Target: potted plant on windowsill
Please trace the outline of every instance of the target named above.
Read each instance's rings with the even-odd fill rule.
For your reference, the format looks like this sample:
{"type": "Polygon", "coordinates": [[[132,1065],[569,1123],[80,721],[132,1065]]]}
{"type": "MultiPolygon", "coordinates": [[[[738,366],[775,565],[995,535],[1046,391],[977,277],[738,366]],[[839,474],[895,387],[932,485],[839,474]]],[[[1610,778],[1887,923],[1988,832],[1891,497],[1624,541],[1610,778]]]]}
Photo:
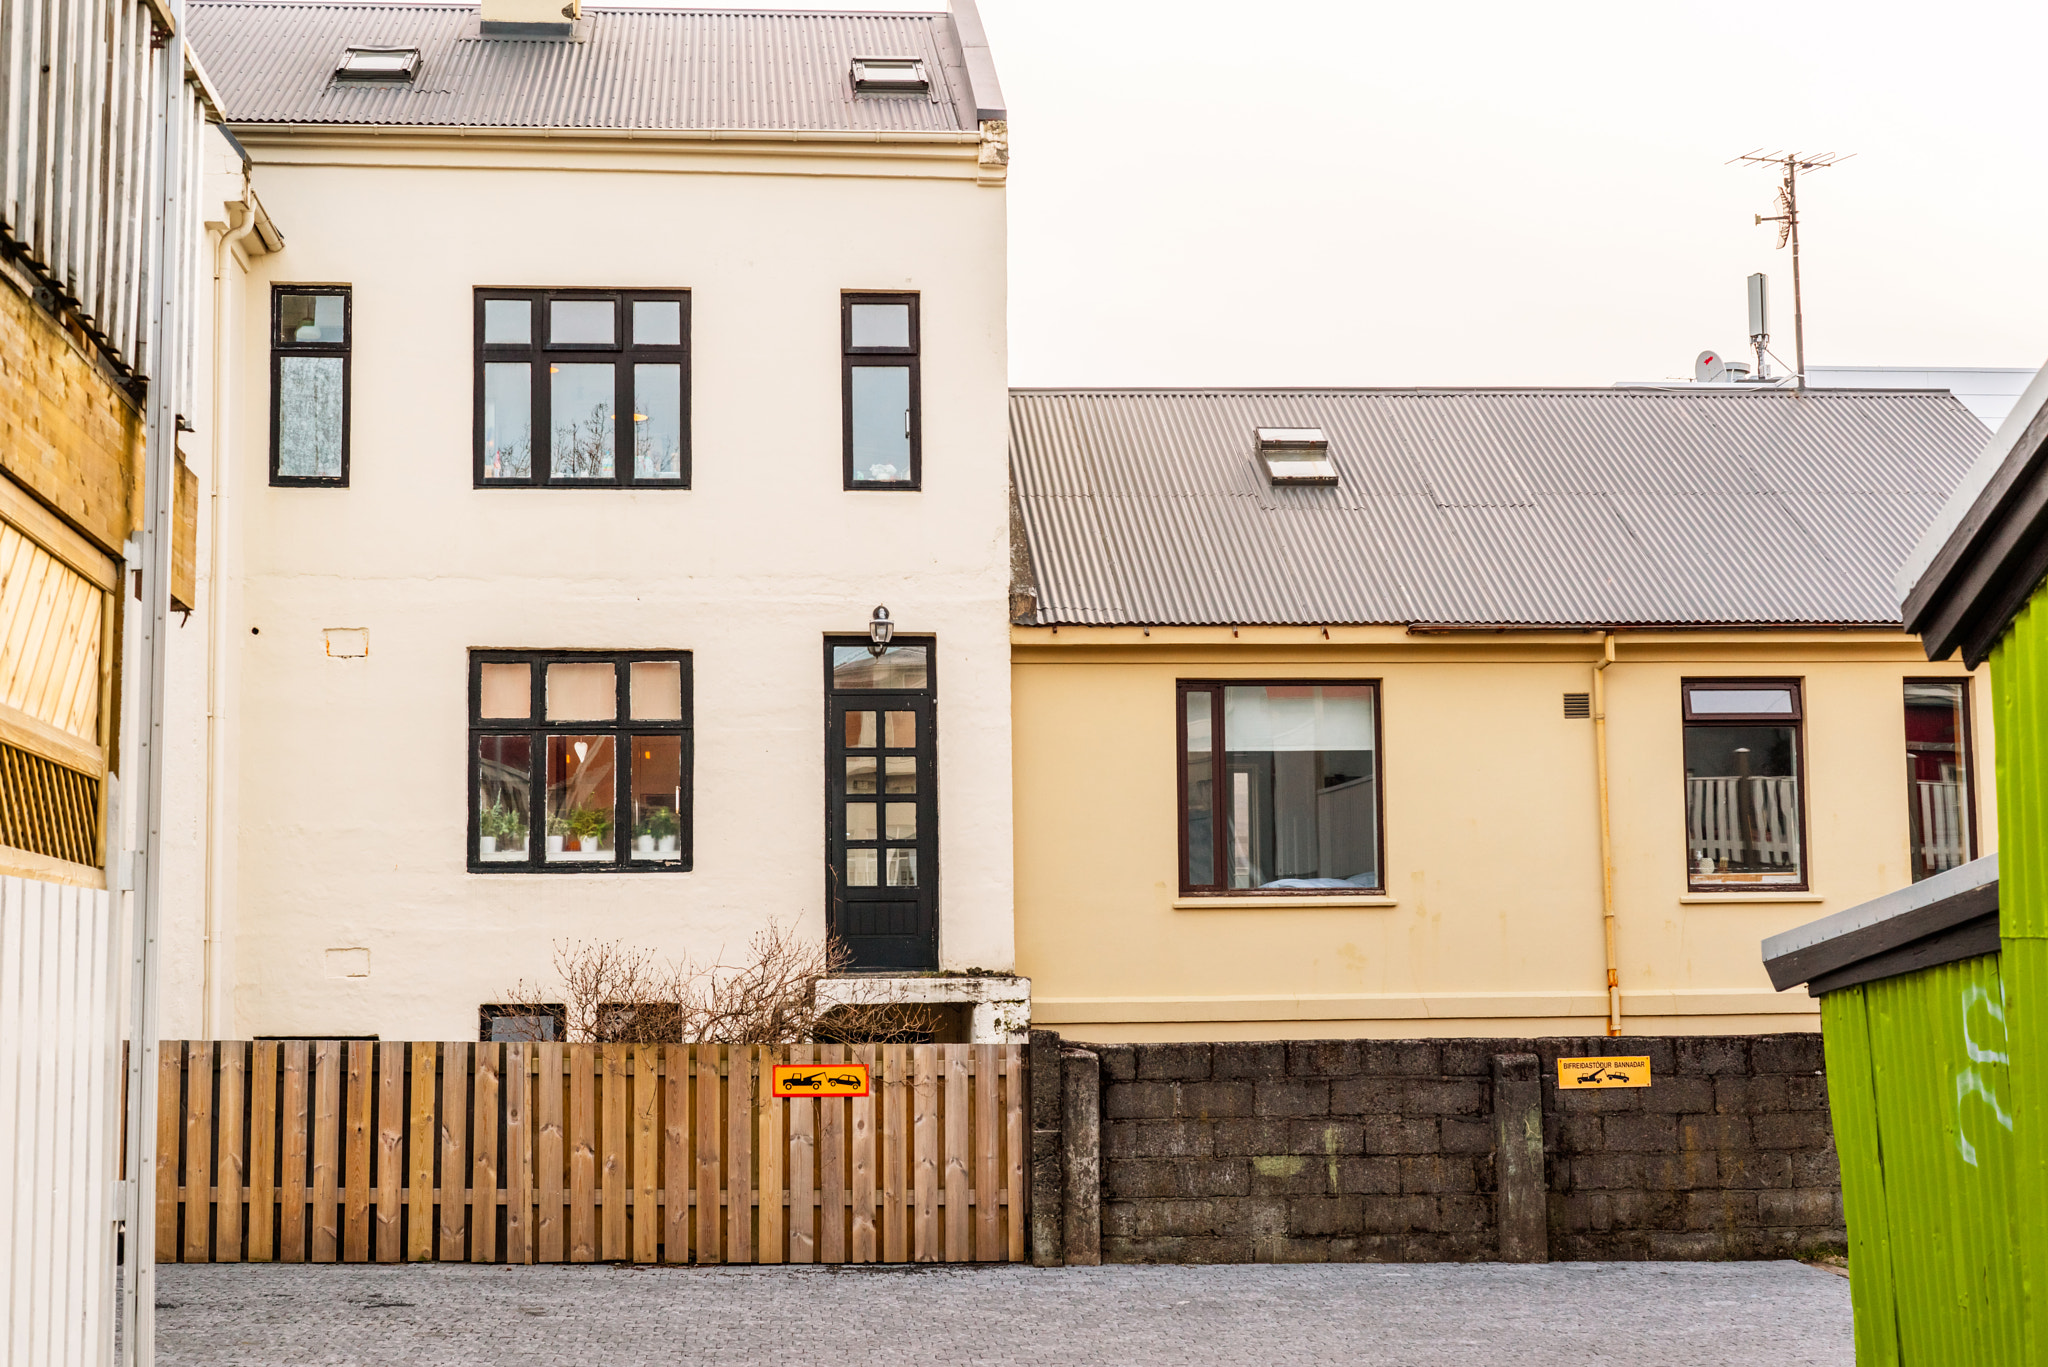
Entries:
{"type": "Polygon", "coordinates": [[[614,825],[610,813],[596,807],[580,807],[566,814],[564,821],[567,835],[577,841],[579,852],[587,854],[602,854],[602,844],[614,825]]]}
{"type": "Polygon", "coordinates": [[[490,807],[479,813],[479,841],[480,855],[487,858],[503,853],[524,855],[528,829],[523,814],[503,804],[502,798],[496,798],[490,807]]]}
{"type": "Polygon", "coordinates": [[[640,859],[674,855],[676,848],[680,822],[675,811],[665,807],[653,807],[642,817],[636,829],[635,853],[640,859]]]}

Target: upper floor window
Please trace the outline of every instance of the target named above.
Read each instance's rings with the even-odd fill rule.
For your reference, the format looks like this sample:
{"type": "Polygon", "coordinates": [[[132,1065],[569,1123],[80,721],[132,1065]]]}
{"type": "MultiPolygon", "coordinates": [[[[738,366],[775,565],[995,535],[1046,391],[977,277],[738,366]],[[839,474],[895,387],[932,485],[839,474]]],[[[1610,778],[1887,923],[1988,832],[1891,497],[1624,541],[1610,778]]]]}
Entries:
{"type": "Polygon", "coordinates": [[[345,286],[278,285],[272,291],[271,484],[283,486],[344,486],[348,483],[350,355],[352,326],[350,289],[345,286]]]}
{"type": "Polygon", "coordinates": [[[1682,682],[1688,875],[1694,890],[1800,889],[1805,887],[1802,778],[1802,687],[1797,679],[1690,679],[1682,682]]]}
{"type": "Polygon", "coordinates": [[[1180,686],[1182,888],[1189,893],[1332,891],[1377,892],[1384,886],[1379,768],[1378,683],[1369,681],[1183,682],[1180,686]]]}
{"type": "Polygon", "coordinates": [[[1967,862],[1976,855],[1967,680],[1905,680],[1904,693],[1908,781],[1911,878],[1917,881],[1967,862]]]}
{"type": "Polygon", "coordinates": [[[469,869],[479,872],[577,872],[688,870],[691,866],[692,701],[690,655],[683,652],[475,651],[470,656],[470,791],[469,869]]]}
{"type": "Polygon", "coordinates": [[[476,290],[475,480],[478,486],[510,485],[687,488],[689,481],[689,296],[686,291],[510,290],[476,290]]]}
{"type": "Polygon", "coordinates": [[[919,391],[919,296],[909,293],[847,293],[842,295],[843,407],[846,489],[918,489],[921,478],[921,425],[919,391]]]}

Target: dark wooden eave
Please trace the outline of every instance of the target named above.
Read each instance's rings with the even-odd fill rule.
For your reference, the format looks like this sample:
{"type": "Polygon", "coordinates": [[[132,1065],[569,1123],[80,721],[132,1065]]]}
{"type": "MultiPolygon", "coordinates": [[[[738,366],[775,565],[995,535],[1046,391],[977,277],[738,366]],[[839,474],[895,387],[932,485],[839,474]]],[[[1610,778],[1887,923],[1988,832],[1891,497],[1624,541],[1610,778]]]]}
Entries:
{"type": "Polygon", "coordinates": [[[1764,963],[1775,987],[1781,991],[1804,983],[1813,996],[1999,950],[1998,857],[1990,854],[1911,886],[1763,941],[1764,963]]]}
{"type": "Polygon", "coordinates": [[[1960,649],[1965,663],[1973,669],[1985,659],[2048,573],[2048,406],[2035,413],[2006,458],[1907,597],[1902,611],[1907,631],[1921,635],[1928,658],[1940,661],[1960,649]]]}

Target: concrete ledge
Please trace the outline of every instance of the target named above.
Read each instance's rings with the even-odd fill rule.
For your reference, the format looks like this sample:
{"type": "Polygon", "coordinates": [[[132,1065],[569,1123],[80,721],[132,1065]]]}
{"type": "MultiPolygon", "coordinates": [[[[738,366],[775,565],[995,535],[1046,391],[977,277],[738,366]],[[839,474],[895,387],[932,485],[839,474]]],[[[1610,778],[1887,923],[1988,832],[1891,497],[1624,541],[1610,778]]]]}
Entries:
{"type": "Polygon", "coordinates": [[[967,976],[856,974],[828,979],[819,985],[820,1002],[825,1005],[904,1004],[939,1006],[967,1006],[971,1008],[970,1043],[1024,1043],[1028,1038],[1032,1014],[1031,979],[1017,976],[967,976]]]}
{"type": "Polygon", "coordinates": [[[1255,896],[1177,897],[1172,904],[1175,910],[1216,910],[1235,909],[1282,910],[1324,908],[1390,908],[1399,905],[1398,900],[1389,896],[1336,894],[1330,895],[1291,893],[1282,893],[1255,896]]]}

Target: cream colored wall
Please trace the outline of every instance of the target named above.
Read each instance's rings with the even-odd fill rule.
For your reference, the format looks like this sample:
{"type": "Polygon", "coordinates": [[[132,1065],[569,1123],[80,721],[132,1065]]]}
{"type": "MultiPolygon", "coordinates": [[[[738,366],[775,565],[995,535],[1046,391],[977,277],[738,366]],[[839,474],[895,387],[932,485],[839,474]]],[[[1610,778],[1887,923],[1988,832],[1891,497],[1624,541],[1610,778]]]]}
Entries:
{"type": "Polygon", "coordinates": [[[826,633],[861,632],[875,603],[887,603],[901,632],[938,635],[942,959],[947,966],[1012,967],[1003,193],[975,184],[974,145],[738,149],[619,141],[286,137],[250,132],[261,194],[288,245],[257,263],[241,324],[263,337],[271,281],[353,285],[351,484],[345,491],[267,487],[267,352],[248,347],[238,374],[240,542],[237,888],[233,1033],[379,1033],[388,1038],[465,1038],[478,1008],[521,978],[548,977],[554,941],[595,937],[700,957],[737,952],[770,918],[823,934],[823,644],[826,633]],[[681,648],[695,652],[695,870],[679,874],[473,875],[465,872],[466,651],[472,647],[681,648]],[[688,287],[692,292],[692,489],[681,491],[472,489],[472,286],[688,287]],[[923,492],[854,494],[841,490],[839,295],[846,288],[922,292],[923,492]],[[367,628],[367,659],[326,658],[326,627],[367,628]],[[330,977],[329,949],[368,949],[368,977],[330,977]]]}
{"type": "MultiPolygon", "coordinates": [[[[1593,723],[1563,718],[1562,693],[1588,691],[1598,637],[1414,636],[1389,628],[1281,629],[1063,629],[1014,631],[1018,967],[1035,981],[1035,1023],[1099,1041],[1364,1036],[1604,1034],[1606,1021],[1593,723]],[[1387,894],[1225,906],[1177,896],[1176,680],[1274,678],[1382,679],[1387,894]]],[[[1634,1034],[1817,1029],[1816,1005],[1802,992],[1775,994],[1760,964],[1761,939],[1898,887],[1908,880],[1902,680],[1961,675],[1959,666],[1927,664],[1912,639],[1893,633],[1623,634],[1607,677],[1618,956],[1625,1029],[1634,1034]],[[1810,893],[1693,897],[1686,892],[1679,680],[1686,675],[1784,675],[1804,679],[1810,893]]],[[[1981,853],[1995,848],[1988,674],[1972,685],[1981,853]]]]}

